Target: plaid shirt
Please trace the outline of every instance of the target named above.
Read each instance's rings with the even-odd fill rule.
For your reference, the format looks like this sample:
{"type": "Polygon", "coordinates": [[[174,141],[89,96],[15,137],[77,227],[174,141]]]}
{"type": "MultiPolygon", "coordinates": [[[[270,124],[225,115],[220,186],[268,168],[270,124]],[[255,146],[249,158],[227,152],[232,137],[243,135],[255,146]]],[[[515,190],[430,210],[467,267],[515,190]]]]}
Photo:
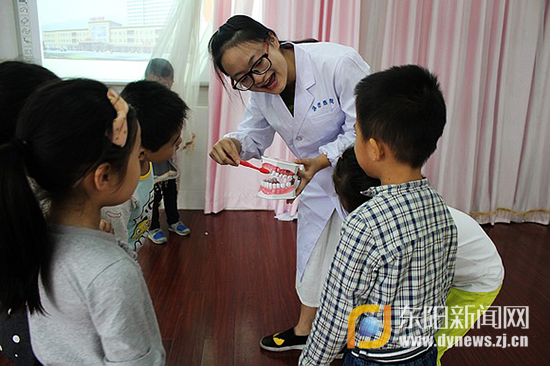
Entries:
{"type": "MultiPolygon", "coordinates": [[[[361,305],[391,305],[392,320],[390,340],[381,349],[404,348],[399,343],[399,336],[422,336],[433,337],[437,326],[419,326],[423,320],[419,313],[430,311],[435,306],[444,306],[454,273],[457,244],[457,231],[443,198],[428,184],[427,178],[398,185],[387,185],[370,188],[366,193],[373,198],[351,213],[343,223],[341,237],[321,297],[321,303],[309,337],[300,359],[300,365],[311,365],[328,364],[346,346],[348,318],[354,308],[361,305]]],[[[362,315],[356,323],[355,346],[361,340],[374,340],[380,337],[381,329],[371,338],[360,337],[359,326],[362,315]]],[[[370,317],[376,317],[382,325],[382,313],[368,313],[370,317]]]]}

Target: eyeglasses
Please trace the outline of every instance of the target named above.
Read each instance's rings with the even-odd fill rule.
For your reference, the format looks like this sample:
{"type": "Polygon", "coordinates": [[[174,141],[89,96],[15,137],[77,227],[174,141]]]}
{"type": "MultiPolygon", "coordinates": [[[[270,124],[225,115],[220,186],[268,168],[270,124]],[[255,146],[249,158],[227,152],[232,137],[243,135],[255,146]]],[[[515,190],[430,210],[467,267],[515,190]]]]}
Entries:
{"type": "Polygon", "coordinates": [[[269,45],[268,43],[266,53],[261,56],[252,66],[249,72],[248,72],[236,81],[232,81],[233,89],[243,91],[247,91],[253,86],[255,82],[252,74],[258,75],[262,75],[266,73],[271,68],[272,64],[268,57],[269,45]]]}

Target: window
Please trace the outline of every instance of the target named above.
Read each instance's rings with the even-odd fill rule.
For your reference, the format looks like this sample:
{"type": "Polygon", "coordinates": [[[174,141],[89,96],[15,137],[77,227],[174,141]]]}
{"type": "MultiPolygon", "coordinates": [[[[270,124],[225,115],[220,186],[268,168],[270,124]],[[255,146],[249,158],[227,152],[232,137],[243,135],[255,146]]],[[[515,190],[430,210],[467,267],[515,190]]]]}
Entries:
{"type": "Polygon", "coordinates": [[[96,79],[108,83],[122,83],[142,78],[146,66],[157,41],[156,35],[160,35],[176,0],[37,0],[37,14],[40,42],[42,49],[34,58],[40,58],[43,66],[51,70],[61,77],[84,77],[96,79]]]}

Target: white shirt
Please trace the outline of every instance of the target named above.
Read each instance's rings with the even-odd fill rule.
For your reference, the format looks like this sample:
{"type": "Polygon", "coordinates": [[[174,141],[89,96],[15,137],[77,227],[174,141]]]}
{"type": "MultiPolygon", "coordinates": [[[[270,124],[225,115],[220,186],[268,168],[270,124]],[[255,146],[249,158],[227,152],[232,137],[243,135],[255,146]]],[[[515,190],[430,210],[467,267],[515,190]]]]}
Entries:
{"type": "Polygon", "coordinates": [[[452,287],[462,290],[472,292],[488,292],[496,290],[502,284],[504,276],[504,269],[501,258],[494,244],[481,227],[472,217],[456,209],[449,207],[452,216],[458,231],[458,246],[455,271],[452,287]]]}
{"type": "Polygon", "coordinates": [[[298,213],[297,264],[299,276],[302,275],[310,255],[322,231],[335,208],[344,219],[332,181],[333,168],[343,151],[355,141],[354,125],[356,120],[354,89],[357,83],[370,73],[370,67],[353,48],[333,43],[318,42],[294,45],[296,71],[294,115],[291,114],[279,95],[257,92],[253,92],[242,122],[236,131],[225,136],[238,139],[242,146],[241,159],[260,158],[273,141],[275,131],[279,134],[295,156],[299,158],[312,158],[322,154],[326,155],[332,166],[322,170],[315,175],[301,195],[298,213]]]}

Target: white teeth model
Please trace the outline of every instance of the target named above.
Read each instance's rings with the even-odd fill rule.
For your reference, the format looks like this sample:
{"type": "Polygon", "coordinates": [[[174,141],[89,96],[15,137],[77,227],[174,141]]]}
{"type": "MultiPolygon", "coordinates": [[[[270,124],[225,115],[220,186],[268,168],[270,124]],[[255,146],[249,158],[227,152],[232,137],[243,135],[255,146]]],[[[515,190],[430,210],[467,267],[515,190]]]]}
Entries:
{"type": "Polygon", "coordinates": [[[292,184],[300,179],[296,175],[301,165],[295,163],[262,157],[262,166],[270,171],[270,175],[261,180],[260,184],[260,188],[258,192],[258,197],[269,199],[284,199],[295,198],[296,185],[292,184]]]}

